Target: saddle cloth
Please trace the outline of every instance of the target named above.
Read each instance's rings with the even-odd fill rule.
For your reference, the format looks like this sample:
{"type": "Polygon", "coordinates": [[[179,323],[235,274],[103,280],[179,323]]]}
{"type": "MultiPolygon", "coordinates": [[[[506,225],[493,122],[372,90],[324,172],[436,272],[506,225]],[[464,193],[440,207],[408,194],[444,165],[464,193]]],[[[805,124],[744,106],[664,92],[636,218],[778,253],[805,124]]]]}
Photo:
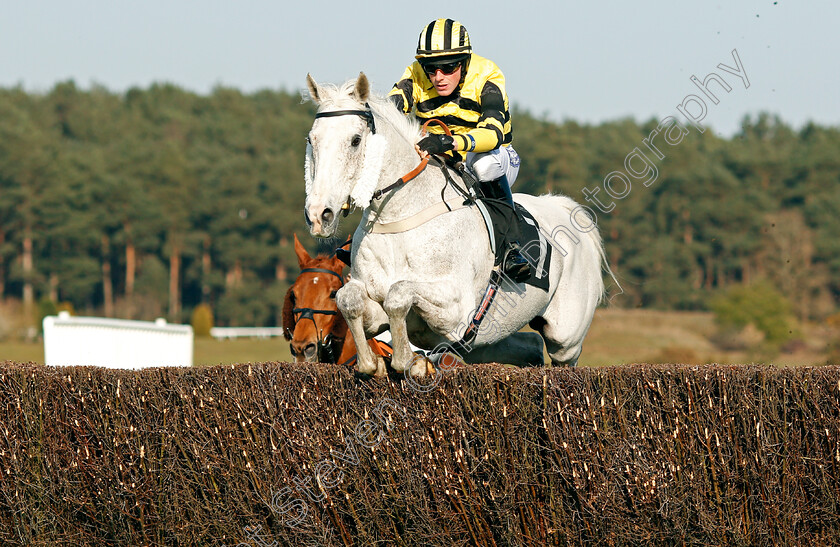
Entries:
{"type": "Polygon", "coordinates": [[[505,201],[491,198],[482,198],[476,201],[484,219],[490,241],[491,247],[496,257],[495,264],[500,265],[507,249],[506,240],[517,231],[510,228],[511,223],[517,222],[519,230],[521,253],[531,266],[531,275],[525,283],[548,292],[550,283],[549,276],[552,247],[547,240],[537,222],[526,208],[516,202],[516,216],[505,201]]]}

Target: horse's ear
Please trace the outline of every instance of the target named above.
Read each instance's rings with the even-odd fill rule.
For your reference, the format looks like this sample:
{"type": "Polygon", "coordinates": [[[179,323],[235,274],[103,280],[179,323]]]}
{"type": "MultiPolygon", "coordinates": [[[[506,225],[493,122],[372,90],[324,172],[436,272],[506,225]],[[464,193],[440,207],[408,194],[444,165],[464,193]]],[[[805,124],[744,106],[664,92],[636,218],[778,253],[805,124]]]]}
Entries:
{"type": "Polygon", "coordinates": [[[353,95],[359,102],[363,103],[367,102],[370,95],[370,85],[366,75],[361,71],[356,81],[354,89],[353,95]]]}
{"type": "Polygon", "coordinates": [[[331,260],[331,264],[330,269],[341,275],[344,270],[348,265],[338,257],[333,257],[331,260]]]}
{"type": "Polygon", "coordinates": [[[294,309],[293,294],[292,288],[289,288],[285,296],[284,304],[282,310],[282,325],[284,338],[287,340],[291,340],[295,327],[295,323],[293,309],[294,309]]]}
{"type": "Polygon", "coordinates": [[[319,89],[320,89],[318,85],[308,72],[307,74],[307,85],[309,93],[311,98],[316,104],[320,103],[319,89]]]}
{"type": "Polygon", "coordinates": [[[295,232],[294,237],[294,242],[295,252],[297,256],[299,263],[300,269],[304,268],[304,264],[311,261],[311,257],[301,243],[295,232]]]}

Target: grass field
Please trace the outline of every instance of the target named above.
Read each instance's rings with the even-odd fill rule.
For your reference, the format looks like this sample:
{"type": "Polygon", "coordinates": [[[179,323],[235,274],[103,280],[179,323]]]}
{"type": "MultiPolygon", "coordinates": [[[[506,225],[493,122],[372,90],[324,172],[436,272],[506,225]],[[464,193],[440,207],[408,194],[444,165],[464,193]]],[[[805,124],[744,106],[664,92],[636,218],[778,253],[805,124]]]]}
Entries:
{"type": "MultiPolygon", "coordinates": [[[[805,328],[804,342],[795,353],[767,354],[758,350],[751,352],[725,352],[716,348],[709,338],[715,331],[713,317],[709,313],[642,310],[599,309],[592,324],[579,364],[583,366],[600,366],[633,363],[681,363],[692,364],[715,363],[743,363],[760,362],[784,365],[820,365],[826,362],[826,333],[816,327],[805,328]]],[[[194,364],[206,365],[290,360],[289,343],[282,338],[217,341],[213,339],[200,338],[194,342],[194,364]]],[[[0,360],[44,363],[43,343],[0,342],[0,360]]]]}

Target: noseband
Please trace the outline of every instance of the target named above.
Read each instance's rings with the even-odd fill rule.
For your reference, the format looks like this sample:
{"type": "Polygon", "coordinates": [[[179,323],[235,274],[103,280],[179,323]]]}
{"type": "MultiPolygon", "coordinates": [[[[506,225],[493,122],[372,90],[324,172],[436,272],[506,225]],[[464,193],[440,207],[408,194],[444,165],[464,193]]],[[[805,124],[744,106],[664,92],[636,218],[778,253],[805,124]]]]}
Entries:
{"type": "MultiPolygon", "coordinates": [[[[305,319],[311,320],[315,328],[317,336],[317,354],[319,362],[330,363],[335,363],[340,353],[341,347],[345,339],[336,337],[330,334],[323,338],[315,320],[315,314],[326,315],[337,315],[339,311],[308,308],[293,308],[293,314],[300,314],[298,321],[305,319]]],[[[344,284],[344,279],[340,274],[332,270],[321,268],[303,268],[300,273],[326,273],[331,274],[339,278],[342,287],[344,284]]]]}

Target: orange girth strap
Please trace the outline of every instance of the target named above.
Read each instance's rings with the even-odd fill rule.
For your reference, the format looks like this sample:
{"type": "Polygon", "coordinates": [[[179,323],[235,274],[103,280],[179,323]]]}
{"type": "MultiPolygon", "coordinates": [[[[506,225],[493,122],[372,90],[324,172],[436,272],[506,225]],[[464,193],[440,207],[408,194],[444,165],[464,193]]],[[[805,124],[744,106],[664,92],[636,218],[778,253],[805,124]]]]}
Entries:
{"type": "MultiPolygon", "coordinates": [[[[374,354],[380,356],[389,361],[392,358],[393,352],[391,345],[374,338],[367,341],[374,354]]],[[[358,356],[355,354],[339,365],[344,366],[351,366],[355,365],[358,356]]]]}

